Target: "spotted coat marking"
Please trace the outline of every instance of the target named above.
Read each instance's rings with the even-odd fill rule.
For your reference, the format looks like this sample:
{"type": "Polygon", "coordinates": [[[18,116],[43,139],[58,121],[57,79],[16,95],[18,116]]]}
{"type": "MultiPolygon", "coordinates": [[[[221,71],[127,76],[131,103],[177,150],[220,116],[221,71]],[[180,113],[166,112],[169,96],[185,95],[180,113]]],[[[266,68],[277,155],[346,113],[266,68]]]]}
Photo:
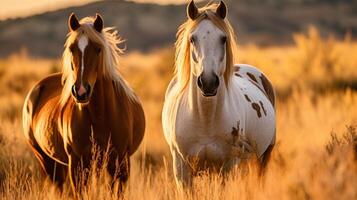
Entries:
{"type": "Polygon", "coordinates": [[[265,116],[267,115],[267,113],[263,104],[262,101],[259,101],[261,107],[265,116]]]}
{"type": "Polygon", "coordinates": [[[251,102],[250,97],[249,99],[248,95],[244,94],[245,97],[248,102],[251,102]]]}
{"type": "Polygon", "coordinates": [[[252,74],[248,72],[246,73],[249,78],[256,83],[258,83],[258,82],[255,76],[252,74]]]}
{"type": "Polygon", "coordinates": [[[239,73],[240,67],[238,66],[237,65],[234,69],[234,75],[239,76],[237,77],[242,77],[239,73]]]}
{"type": "Polygon", "coordinates": [[[254,85],[261,91],[262,91],[265,96],[267,96],[265,91],[255,82],[251,80],[248,81],[250,82],[254,85]]]}
{"type": "Polygon", "coordinates": [[[261,114],[260,108],[259,104],[258,104],[254,102],[253,104],[252,102],[252,107],[257,113],[258,118],[261,118],[262,115],[261,114]]]}
{"type": "Polygon", "coordinates": [[[235,73],[236,76],[241,77],[242,77],[239,73],[235,73]]]}
{"type": "Polygon", "coordinates": [[[259,78],[260,78],[266,94],[271,103],[272,103],[273,107],[275,107],[275,96],[274,92],[273,87],[267,78],[262,74],[259,78]]]}
{"type": "MultiPolygon", "coordinates": [[[[240,121],[237,122],[237,127],[232,127],[232,131],[231,133],[233,141],[233,144],[235,144],[238,139],[240,131],[240,125],[240,121]]],[[[244,130],[242,129],[241,129],[242,132],[244,130]]]]}

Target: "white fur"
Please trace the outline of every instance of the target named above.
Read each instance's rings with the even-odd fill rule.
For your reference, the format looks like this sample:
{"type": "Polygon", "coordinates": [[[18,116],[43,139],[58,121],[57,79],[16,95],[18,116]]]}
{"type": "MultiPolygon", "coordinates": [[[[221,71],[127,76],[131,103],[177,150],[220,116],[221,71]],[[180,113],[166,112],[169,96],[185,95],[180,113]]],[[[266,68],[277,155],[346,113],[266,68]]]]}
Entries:
{"type": "MultiPolygon", "coordinates": [[[[255,85],[251,82],[246,74],[248,72],[252,74],[258,79],[263,74],[257,69],[248,65],[239,65],[241,77],[234,75],[229,82],[230,84],[227,89],[223,76],[227,59],[220,59],[225,50],[219,43],[221,37],[223,32],[219,29],[210,21],[203,20],[192,34],[197,37],[197,42],[195,48],[191,48],[191,75],[189,83],[184,92],[178,99],[177,96],[178,92],[177,81],[173,79],[168,88],[162,114],[162,120],[165,137],[169,145],[173,158],[174,172],[178,183],[190,184],[191,176],[191,169],[186,158],[198,156],[201,159],[213,164],[220,166],[226,165],[229,168],[240,162],[242,155],[238,153],[240,149],[249,147],[233,142],[232,132],[233,128],[240,124],[240,128],[239,133],[246,138],[251,145],[256,145],[256,154],[260,157],[265,152],[269,145],[275,143],[275,110],[272,104],[263,92],[255,85]],[[200,74],[209,75],[213,70],[220,78],[220,84],[216,96],[212,97],[203,97],[197,85],[197,78],[200,74]],[[256,111],[252,107],[252,102],[258,103],[261,101],[266,111],[266,115],[261,111],[262,116],[259,118],[256,111]],[[196,53],[198,63],[192,61],[192,50],[196,53]],[[251,102],[246,101],[245,94],[250,97],[251,102]]],[[[264,90],[261,80],[257,85],[264,90]]]]}
{"type": "Polygon", "coordinates": [[[84,35],[83,36],[82,35],[78,41],[78,47],[80,50],[82,54],[81,61],[81,79],[83,78],[84,66],[84,56],[85,48],[87,47],[88,43],[88,37],[84,35]]]}
{"type": "Polygon", "coordinates": [[[191,35],[191,37],[195,37],[196,39],[195,45],[191,45],[191,57],[193,52],[196,55],[198,63],[191,59],[192,73],[197,77],[202,74],[204,76],[211,76],[212,72],[218,75],[223,75],[226,63],[221,61],[225,61],[225,59],[222,60],[222,56],[220,55],[225,55],[225,45],[221,44],[221,38],[225,36],[224,32],[219,29],[209,20],[203,20],[196,29],[191,35]]]}

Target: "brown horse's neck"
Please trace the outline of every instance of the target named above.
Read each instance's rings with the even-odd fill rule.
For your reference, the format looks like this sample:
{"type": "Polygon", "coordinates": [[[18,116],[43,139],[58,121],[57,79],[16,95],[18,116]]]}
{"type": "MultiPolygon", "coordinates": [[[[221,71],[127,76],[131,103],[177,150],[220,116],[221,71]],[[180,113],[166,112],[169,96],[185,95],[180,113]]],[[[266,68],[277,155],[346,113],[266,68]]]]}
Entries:
{"type": "Polygon", "coordinates": [[[114,85],[112,80],[107,79],[103,78],[99,78],[101,79],[98,79],[93,89],[92,97],[91,98],[88,105],[84,108],[88,110],[90,114],[91,117],[100,118],[105,118],[106,114],[107,114],[113,109],[115,105],[116,93],[114,85]]]}

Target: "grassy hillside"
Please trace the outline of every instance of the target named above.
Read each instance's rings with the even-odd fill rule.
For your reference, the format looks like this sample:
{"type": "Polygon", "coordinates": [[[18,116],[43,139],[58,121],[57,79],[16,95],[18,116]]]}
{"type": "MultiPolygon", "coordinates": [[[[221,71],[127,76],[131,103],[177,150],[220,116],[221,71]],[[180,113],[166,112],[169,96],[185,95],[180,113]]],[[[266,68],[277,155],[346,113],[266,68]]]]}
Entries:
{"type": "MultiPolygon", "coordinates": [[[[357,59],[354,55],[357,50],[357,44],[348,38],[344,40],[323,40],[315,28],[310,30],[308,35],[298,34],[294,36],[294,44],[290,47],[271,47],[263,48],[253,45],[240,46],[240,62],[256,65],[264,71],[272,81],[278,92],[277,109],[277,143],[265,179],[260,182],[256,176],[253,158],[246,166],[230,173],[225,181],[220,175],[203,173],[195,179],[193,191],[179,192],[175,186],[171,168],[171,157],[162,134],[161,123],[161,111],[165,89],[172,75],[173,57],[173,49],[161,49],[144,54],[133,52],[124,56],[120,70],[141,98],[146,112],[147,124],[146,136],[139,150],[132,159],[130,182],[124,194],[127,199],[235,199],[327,199],[357,199],[357,169],[357,94],[353,84],[357,77],[357,59]]],[[[67,188],[61,195],[48,180],[44,180],[40,173],[40,168],[24,139],[21,126],[21,107],[27,91],[35,82],[50,73],[60,70],[59,60],[30,58],[25,52],[0,60],[0,193],[2,199],[72,199],[67,188]]],[[[84,199],[116,199],[116,195],[112,196],[108,188],[107,176],[103,174],[99,179],[91,177],[90,186],[84,194],[84,199]]]]}
{"type": "MultiPolygon", "coordinates": [[[[185,20],[185,5],[171,5],[139,4],[121,0],[117,1],[107,1],[91,3],[80,7],[73,7],[20,19],[16,19],[0,22],[0,57],[5,57],[23,48],[27,48],[30,55],[38,57],[45,57],[60,58],[67,31],[67,20],[70,13],[75,12],[81,18],[98,12],[102,14],[107,26],[116,26],[123,37],[127,40],[126,45],[128,50],[150,50],[157,47],[172,46],[178,26],[185,20]]],[[[259,2],[243,0],[227,0],[229,7],[229,17],[238,34],[240,44],[248,44],[253,43],[263,45],[292,44],[293,40],[291,36],[294,32],[306,31],[310,24],[314,24],[325,37],[332,33],[342,39],[346,32],[350,32],[352,37],[356,37],[357,27],[357,17],[356,6],[352,6],[352,3],[342,2],[335,4],[325,3],[321,1],[317,3],[290,3],[286,1],[267,1],[259,2]]],[[[199,5],[202,5],[209,1],[205,1],[199,5]]]]}

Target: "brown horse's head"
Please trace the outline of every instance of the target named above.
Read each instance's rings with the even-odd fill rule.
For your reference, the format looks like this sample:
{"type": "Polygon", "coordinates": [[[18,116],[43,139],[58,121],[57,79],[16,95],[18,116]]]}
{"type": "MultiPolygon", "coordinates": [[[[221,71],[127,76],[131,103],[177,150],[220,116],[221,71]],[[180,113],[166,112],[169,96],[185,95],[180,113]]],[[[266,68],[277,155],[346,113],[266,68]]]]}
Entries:
{"type": "MultiPolygon", "coordinates": [[[[83,29],[82,27],[89,24],[80,24],[75,14],[71,14],[68,21],[68,25],[71,32],[77,32],[76,37],[71,44],[67,45],[72,55],[71,67],[73,73],[74,83],[72,87],[71,93],[77,103],[83,104],[88,103],[93,91],[94,85],[98,77],[101,76],[100,72],[102,72],[102,45],[91,40],[91,36],[90,38],[83,29]]],[[[94,21],[91,25],[91,28],[98,33],[101,34],[103,27],[103,20],[101,16],[97,14],[94,21]]]]}

